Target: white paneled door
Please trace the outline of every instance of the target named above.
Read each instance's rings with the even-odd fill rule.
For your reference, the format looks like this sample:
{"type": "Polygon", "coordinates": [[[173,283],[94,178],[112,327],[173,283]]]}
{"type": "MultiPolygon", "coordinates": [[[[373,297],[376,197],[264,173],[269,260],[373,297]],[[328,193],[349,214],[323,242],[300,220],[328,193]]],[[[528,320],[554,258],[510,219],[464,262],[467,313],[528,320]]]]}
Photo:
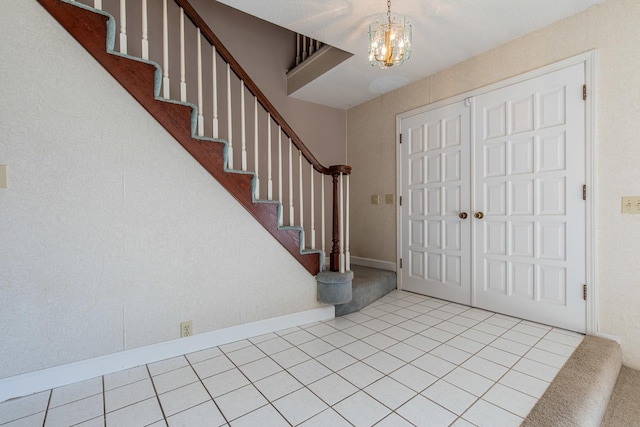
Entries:
{"type": "Polygon", "coordinates": [[[462,102],[429,111],[402,121],[402,158],[407,160],[403,166],[403,202],[402,233],[404,245],[403,250],[403,289],[466,304],[470,304],[470,174],[470,109],[462,102]]]}
{"type": "Polygon", "coordinates": [[[402,288],[408,290],[577,331],[585,332],[586,306],[583,295],[586,272],[585,263],[585,203],[583,199],[583,186],[585,182],[585,106],[582,94],[585,81],[584,63],[490,91],[463,102],[428,111],[402,119],[401,177],[403,201],[401,222],[402,232],[402,288]]]}

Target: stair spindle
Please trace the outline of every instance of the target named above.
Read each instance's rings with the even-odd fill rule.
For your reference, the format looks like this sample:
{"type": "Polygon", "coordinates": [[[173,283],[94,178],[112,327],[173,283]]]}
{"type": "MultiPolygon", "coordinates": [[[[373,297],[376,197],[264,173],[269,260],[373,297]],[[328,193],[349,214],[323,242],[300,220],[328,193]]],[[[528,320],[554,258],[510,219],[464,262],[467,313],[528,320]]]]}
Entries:
{"type": "Polygon", "coordinates": [[[283,168],[282,145],[282,131],[280,127],[278,129],[278,198],[281,202],[281,207],[279,210],[279,226],[283,226],[283,207],[284,209],[283,202],[283,168]]]}
{"type": "Polygon", "coordinates": [[[228,162],[227,166],[229,169],[233,169],[233,155],[232,132],[232,113],[231,92],[230,73],[231,75],[230,66],[227,62],[226,72],[227,92],[227,114],[228,136],[227,142],[228,144],[228,162]]]}
{"type": "Polygon", "coordinates": [[[212,92],[213,112],[212,116],[213,126],[213,138],[219,138],[218,108],[217,91],[217,55],[215,46],[212,46],[212,92]]]}
{"type": "Polygon", "coordinates": [[[187,100],[186,72],[185,49],[184,22],[184,9],[180,7],[180,25],[179,29],[180,47],[180,98],[181,102],[186,102],[187,100]]]}
{"type": "Polygon", "coordinates": [[[311,233],[310,240],[311,248],[314,249],[316,248],[315,213],[315,200],[314,177],[315,170],[311,165],[310,169],[310,227],[311,233]]]}
{"type": "Polygon", "coordinates": [[[304,210],[303,205],[304,207],[303,188],[303,182],[302,159],[302,154],[299,150],[298,172],[299,176],[299,183],[298,181],[299,189],[298,195],[299,197],[299,226],[304,228],[304,210]]]}
{"type": "MultiPolygon", "coordinates": [[[[259,132],[258,123],[258,102],[257,97],[254,96],[254,162],[255,184],[255,189],[254,196],[256,200],[260,198],[259,193],[260,195],[259,186],[260,188],[259,179],[259,145],[258,130],[259,132]]],[[[269,145],[271,136],[270,133],[270,128],[269,131],[269,145]]]]}
{"type": "MultiPolygon", "coordinates": [[[[323,259],[327,261],[326,240],[326,220],[325,213],[326,209],[325,200],[325,180],[326,178],[323,174],[321,177],[321,240],[321,248],[323,255],[323,259]]],[[[322,265],[320,269],[324,269],[324,265],[322,265]]]]}
{"type": "Polygon", "coordinates": [[[339,178],[339,243],[339,272],[344,274],[345,270],[344,243],[344,200],[343,173],[340,173],[339,178]]]}
{"type": "Polygon", "coordinates": [[[102,10],[102,0],[94,0],[94,8],[99,9],[97,10],[102,10]]]}
{"type": "Polygon", "coordinates": [[[267,142],[267,181],[267,200],[273,200],[273,191],[272,168],[272,148],[271,121],[272,121],[270,113],[267,113],[267,135],[268,133],[267,142]]]}
{"type": "Polygon", "coordinates": [[[345,249],[345,269],[350,272],[350,250],[349,246],[350,234],[350,175],[346,175],[345,178],[346,183],[345,185],[346,189],[345,204],[346,207],[345,212],[344,241],[345,249]]]}
{"type": "Polygon", "coordinates": [[[289,194],[288,192],[289,198],[289,225],[294,226],[294,211],[293,188],[293,174],[292,151],[292,142],[289,137],[289,142],[288,147],[289,145],[288,158],[288,180],[289,194]]]}
{"type": "Polygon", "coordinates": [[[240,117],[241,121],[241,165],[242,171],[247,171],[247,161],[246,138],[245,99],[244,81],[240,80],[240,105],[241,113],[240,117]]]}
{"type": "Polygon", "coordinates": [[[198,136],[204,136],[204,126],[203,103],[203,91],[202,68],[202,56],[201,37],[201,33],[200,28],[197,28],[197,74],[198,96],[198,136]]]}
{"type": "Polygon", "coordinates": [[[142,0],[142,42],[141,46],[142,50],[142,58],[148,61],[149,57],[149,51],[148,28],[148,11],[147,0],[142,0]]]}
{"type": "Polygon", "coordinates": [[[168,21],[167,4],[167,0],[163,0],[163,68],[163,97],[166,99],[170,99],[170,91],[169,68],[169,61],[168,38],[168,21]]]}
{"type": "Polygon", "coordinates": [[[126,19],[126,0],[120,0],[120,32],[119,36],[120,48],[120,53],[127,54],[127,31],[126,27],[127,23],[126,19]]]}

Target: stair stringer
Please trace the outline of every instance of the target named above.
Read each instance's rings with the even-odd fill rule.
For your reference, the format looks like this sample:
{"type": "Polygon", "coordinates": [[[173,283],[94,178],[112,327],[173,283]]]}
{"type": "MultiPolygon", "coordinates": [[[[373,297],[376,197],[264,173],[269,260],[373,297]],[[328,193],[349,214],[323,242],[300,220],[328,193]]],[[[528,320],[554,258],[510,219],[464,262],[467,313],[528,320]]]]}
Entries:
{"type": "Polygon", "coordinates": [[[302,264],[308,272],[314,276],[321,270],[323,251],[304,248],[304,229],[296,226],[279,226],[278,221],[282,207],[281,202],[255,199],[256,175],[251,172],[238,171],[226,168],[228,155],[227,141],[196,136],[198,108],[193,104],[160,98],[162,73],[159,64],[113,51],[116,30],[115,21],[108,13],[94,9],[78,3],[71,3],[65,0],[37,0],[41,5],[108,71],[161,125],[199,163],[277,240],[302,264]]]}

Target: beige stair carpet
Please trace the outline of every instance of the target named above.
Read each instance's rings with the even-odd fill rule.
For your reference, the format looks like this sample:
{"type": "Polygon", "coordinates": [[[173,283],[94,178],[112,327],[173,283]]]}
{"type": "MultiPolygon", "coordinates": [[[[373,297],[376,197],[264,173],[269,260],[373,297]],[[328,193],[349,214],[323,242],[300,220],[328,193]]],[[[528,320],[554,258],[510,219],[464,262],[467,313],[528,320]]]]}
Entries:
{"type": "Polygon", "coordinates": [[[622,355],[620,346],[612,340],[590,336],[586,336],[559,372],[554,380],[523,422],[521,426],[532,427],[578,427],[600,426],[606,411],[608,404],[622,365],[622,355]]]}
{"type": "Polygon", "coordinates": [[[602,427],[633,427],[640,426],[640,371],[623,366],[621,370],[602,423],[602,427]]]}

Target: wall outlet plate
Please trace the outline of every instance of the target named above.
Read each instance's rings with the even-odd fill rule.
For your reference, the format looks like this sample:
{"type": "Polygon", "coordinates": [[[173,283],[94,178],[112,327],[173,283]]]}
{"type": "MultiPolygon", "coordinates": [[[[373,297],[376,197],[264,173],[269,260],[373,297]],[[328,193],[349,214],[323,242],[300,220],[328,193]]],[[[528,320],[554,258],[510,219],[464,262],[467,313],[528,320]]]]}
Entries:
{"type": "Polygon", "coordinates": [[[193,333],[193,327],[192,322],[190,319],[189,321],[181,322],[180,327],[181,334],[181,338],[184,337],[188,337],[192,335],[193,333]]]}
{"type": "Polygon", "coordinates": [[[622,199],[622,208],[621,212],[624,214],[640,214],[640,196],[623,196],[622,199]]]}

